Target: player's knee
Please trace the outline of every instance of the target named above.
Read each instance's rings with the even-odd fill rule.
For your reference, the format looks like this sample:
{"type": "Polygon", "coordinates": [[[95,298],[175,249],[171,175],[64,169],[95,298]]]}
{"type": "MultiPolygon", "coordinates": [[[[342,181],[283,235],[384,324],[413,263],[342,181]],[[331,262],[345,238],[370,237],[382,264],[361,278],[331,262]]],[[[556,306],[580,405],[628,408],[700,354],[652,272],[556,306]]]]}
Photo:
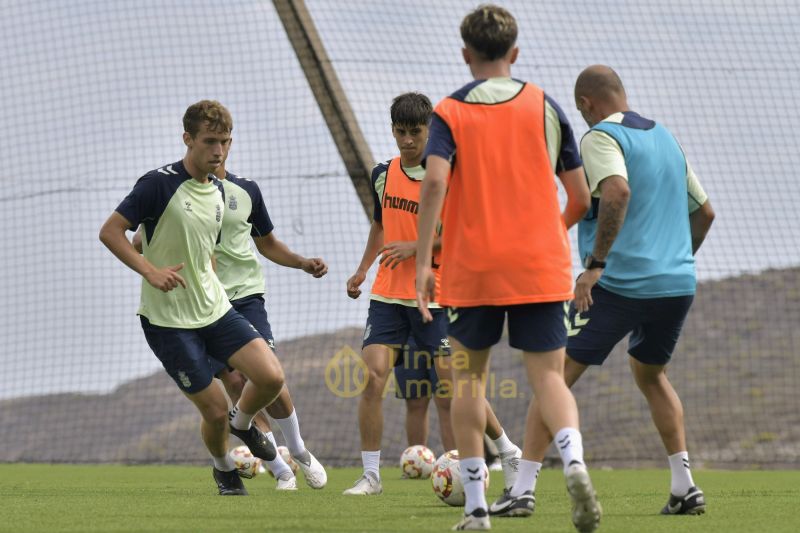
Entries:
{"type": "Polygon", "coordinates": [[[449,396],[435,395],[434,397],[434,401],[437,408],[440,412],[449,412],[451,405],[451,399],[449,396]]]}
{"type": "Polygon", "coordinates": [[[240,397],[244,388],[244,386],[247,380],[240,372],[236,372],[223,381],[224,389],[234,404],[240,397]]]}
{"type": "Polygon", "coordinates": [[[217,406],[207,407],[201,412],[204,422],[209,426],[216,431],[222,431],[227,427],[228,421],[228,414],[227,405],[223,406],[217,406]]]}
{"type": "Polygon", "coordinates": [[[635,380],[640,388],[657,388],[665,386],[668,382],[666,375],[665,366],[657,365],[649,365],[641,363],[631,357],[631,368],[633,372],[635,380]]]}
{"type": "Polygon", "coordinates": [[[371,369],[368,374],[368,379],[363,393],[366,398],[382,398],[383,393],[386,381],[386,378],[379,373],[371,369]]]}
{"type": "Polygon", "coordinates": [[[413,399],[406,400],[406,407],[409,414],[419,415],[421,413],[423,414],[427,412],[429,400],[428,398],[417,398],[413,399]]]}
{"type": "Polygon", "coordinates": [[[285,384],[285,377],[282,368],[278,367],[277,369],[273,369],[267,374],[266,378],[262,384],[262,387],[279,392],[285,384]]]}
{"type": "Polygon", "coordinates": [[[256,371],[247,376],[249,381],[255,386],[260,389],[274,391],[277,393],[281,390],[285,383],[285,379],[283,371],[280,365],[273,365],[269,364],[260,368],[256,371]]]}

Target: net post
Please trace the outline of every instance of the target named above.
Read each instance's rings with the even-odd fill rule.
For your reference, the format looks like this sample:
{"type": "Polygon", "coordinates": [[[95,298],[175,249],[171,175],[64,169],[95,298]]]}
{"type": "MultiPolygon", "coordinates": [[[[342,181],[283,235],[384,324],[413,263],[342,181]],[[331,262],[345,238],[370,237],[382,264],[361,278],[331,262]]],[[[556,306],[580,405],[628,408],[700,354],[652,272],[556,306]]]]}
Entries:
{"type": "Polygon", "coordinates": [[[366,215],[371,219],[372,213],[371,170],[374,165],[374,159],[317,31],[312,18],[303,0],[273,0],[274,6],[292,45],[349,175],[366,215]]]}

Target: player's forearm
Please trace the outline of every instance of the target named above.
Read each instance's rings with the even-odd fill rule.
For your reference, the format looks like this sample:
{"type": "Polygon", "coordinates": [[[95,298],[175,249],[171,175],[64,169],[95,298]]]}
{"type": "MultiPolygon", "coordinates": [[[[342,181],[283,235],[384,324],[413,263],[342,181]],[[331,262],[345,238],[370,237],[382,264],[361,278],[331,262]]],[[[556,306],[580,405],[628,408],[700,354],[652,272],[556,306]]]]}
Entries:
{"type": "Polygon", "coordinates": [[[127,266],[142,276],[155,269],[155,267],[137,251],[125,235],[124,230],[120,231],[115,228],[111,228],[104,226],[101,230],[99,237],[102,243],[122,262],[127,266]]]}
{"type": "Polygon", "coordinates": [[[702,206],[690,214],[690,226],[691,234],[693,255],[697,252],[703,243],[715,217],[715,214],[709,202],[707,200],[702,206]]]}
{"type": "Polygon", "coordinates": [[[417,268],[428,267],[431,263],[436,227],[440,216],[446,193],[447,183],[447,174],[449,170],[449,162],[439,157],[431,157],[428,162],[428,168],[421,188],[420,195],[416,260],[417,268]]]}
{"type": "Polygon", "coordinates": [[[381,222],[373,221],[371,225],[369,235],[361,261],[356,271],[366,273],[369,269],[383,246],[384,232],[381,222]]]}
{"type": "Polygon", "coordinates": [[[562,217],[566,226],[568,229],[582,219],[591,205],[591,197],[582,166],[571,170],[559,172],[558,176],[562,183],[567,194],[567,202],[562,217]]]}
{"type": "Polygon", "coordinates": [[[624,222],[629,199],[630,191],[625,183],[624,187],[610,187],[611,184],[603,186],[601,194],[595,242],[592,254],[597,260],[605,260],[624,222]]]}
{"type": "Polygon", "coordinates": [[[291,268],[301,268],[302,264],[305,259],[304,257],[291,251],[287,245],[275,238],[269,244],[257,247],[262,256],[279,265],[291,268]]]}
{"type": "Polygon", "coordinates": [[[567,230],[580,221],[585,215],[588,209],[588,206],[581,202],[575,201],[573,198],[569,197],[567,203],[562,214],[563,219],[567,230]]]}

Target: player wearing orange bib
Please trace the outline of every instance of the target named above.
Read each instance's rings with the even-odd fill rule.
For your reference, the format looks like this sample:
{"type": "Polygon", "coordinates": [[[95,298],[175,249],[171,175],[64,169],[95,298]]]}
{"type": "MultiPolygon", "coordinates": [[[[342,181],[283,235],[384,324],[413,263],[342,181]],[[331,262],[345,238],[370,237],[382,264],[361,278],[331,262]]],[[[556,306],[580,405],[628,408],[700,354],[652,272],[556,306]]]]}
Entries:
{"type": "MultiPolygon", "coordinates": [[[[448,385],[450,381],[449,349],[446,314],[437,304],[431,303],[430,323],[424,323],[416,308],[415,265],[410,259],[416,251],[419,192],[425,171],[420,165],[427,138],[432,105],[426,96],[416,93],[407,93],[397,97],[391,107],[392,131],[402,155],[374,168],[372,175],[375,205],[370,233],[361,262],[356,272],[347,282],[347,295],[356,299],[361,293],[359,287],[366,278],[366,274],[378,254],[382,254],[377,276],[372,287],[369,312],[362,349],[362,357],[369,370],[369,377],[359,403],[359,423],[364,471],[353,487],[344,491],[344,495],[376,495],[382,492],[379,468],[383,424],[382,403],[386,381],[393,366],[400,365],[397,372],[404,372],[406,366],[413,369],[413,363],[406,365],[403,360],[403,347],[413,338],[417,353],[426,352],[433,357],[438,386],[435,397],[441,416],[449,410],[448,385]]],[[[508,438],[486,403],[487,433],[497,444],[506,477],[506,484],[510,486],[516,478],[518,458],[522,453],[508,438]]],[[[439,422],[443,425],[443,443],[447,449],[452,445],[450,422],[448,418],[439,422]]],[[[428,258],[434,281],[438,279],[439,261],[436,253],[428,258]]],[[[431,227],[431,238],[437,231],[431,227]]]]}
{"type": "Polygon", "coordinates": [[[563,378],[566,338],[565,311],[572,294],[571,261],[567,230],[585,214],[590,200],[571,126],[557,104],[535,85],[511,78],[511,66],[518,56],[516,21],[507,10],[493,5],[482,5],[462,21],[463,56],[475,80],[436,105],[426,155],[426,172],[420,199],[417,259],[417,296],[422,317],[429,321],[428,303],[435,286],[430,264],[433,232],[444,206],[440,303],[449,307],[449,334],[453,351],[466,353],[467,364],[453,367],[454,392],[451,411],[466,497],[464,516],[454,529],[490,530],[489,514],[501,516],[527,516],[535,509],[532,487],[522,486],[542,464],[532,461],[530,422],[526,424],[525,446],[517,480],[490,509],[484,495],[483,440],[485,388],[491,346],[499,342],[507,314],[510,345],[523,351],[526,371],[550,432],[556,437],[573,506],[573,522],[580,531],[595,531],[601,513],[584,461],[577,406],[563,378]],[[561,214],[553,174],[561,179],[569,199],[561,214]]]}

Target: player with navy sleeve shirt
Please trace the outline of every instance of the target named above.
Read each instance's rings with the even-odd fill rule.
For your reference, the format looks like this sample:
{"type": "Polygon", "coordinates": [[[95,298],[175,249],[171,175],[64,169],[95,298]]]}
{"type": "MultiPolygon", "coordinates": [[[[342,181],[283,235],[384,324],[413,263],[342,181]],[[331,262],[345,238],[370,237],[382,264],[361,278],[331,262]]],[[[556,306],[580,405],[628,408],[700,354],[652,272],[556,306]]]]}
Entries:
{"type": "Polygon", "coordinates": [[[213,373],[212,360],[240,369],[249,379],[236,406],[237,412],[230,422],[230,432],[242,439],[256,456],[272,461],[276,454],[274,446],[251,424],[254,414],[274,400],[284,385],[282,368],[264,340],[248,321],[231,307],[222,284],[214,273],[212,259],[222,225],[224,209],[223,185],[211,174],[222,162],[231,139],[232,119],[227,109],[218,102],[205,100],[189,106],[183,118],[186,155],[182,160],[151,172],[142,177],[100,229],[100,239],[118,259],[142,276],[141,304],[138,312],[147,341],[167,372],[190,401],[194,403],[202,416],[201,431],[204,442],[214,461],[213,475],[221,495],[243,495],[247,493],[227,453],[228,427],[227,399],[219,388],[212,385],[213,373]],[[124,234],[140,225],[144,227],[141,256],[124,234]]]}
{"type": "Polygon", "coordinates": [[[432,230],[441,216],[443,228],[439,302],[449,308],[450,323],[448,332],[453,349],[466,353],[464,368],[452,369],[456,390],[465,390],[452,398],[452,415],[465,495],[464,515],[454,530],[490,529],[490,516],[527,516],[534,512],[533,488],[541,463],[533,458],[529,447],[531,423],[527,423],[525,443],[517,480],[490,508],[485,498],[483,472],[485,467],[481,429],[486,426],[480,404],[484,401],[491,347],[501,339],[507,315],[509,345],[522,351],[526,372],[537,402],[542,402],[548,429],[557,436],[568,491],[573,501],[573,522],[582,533],[595,530],[601,514],[585,464],[576,403],[562,377],[566,342],[565,311],[572,296],[572,267],[567,228],[581,219],[591,201],[572,139],[564,138],[563,116],[539,86],[511,78],[511,66],[518,57],[516,19],[502,7],[485,3],[464,17],[460,28],[463,41],[462,56],[474,79],[435,107],[436,119],[426,155],[426,173],[419,201],[419,236],[417,254],[417,297],[423,318],[430,320],[427,304],[435,288],[430,262],[432,230]],[[568,202],[562,213],[553,176],[558,175],[567,190],[568,202]],[[560,148],[572,144],[568,153],[560,148]]]}
{"type": "MultiPolygon", "coordinates": [[[[260,255],[279,265],[300,269],[316,278],[322,278],[327,272],[327,266],[321,258],[307,258],[295,253],[284,243],[277,238],[260,189],[256,182],[225,171],[226,149],[222,163],[215,173],[220,179],[225,193],[225,216],[223,220],[222,235],[215,252],[218,276],[233,307],[253,325],[267,342],[270,350],[274,350],[274,340],[265,305],[265,279],[261,265],[251,244],[251,239],[260,255]]],[[[322,465],[306,448],[300,433],[298,418],[287,386],[284,386],[276,400],[267,407],[266,411],[279,426],[292,456],[302,471],[308,486],[317,489],[323,488],[327,482],[327,475],[322,465]]],[[[268,465],[275,476],[278,490],[296,490],[296,479],[287,464],[278,456],[268,465]]],[[[220,377],[226,385],[229,395],[234,399],[238,397],[240,390],[231,390],[230,382],[242,384],[239,372],[221,369],[220,377]]],[[[262,414],[259,419],[268,439],[276,444],[267,420],[262,414]]]]}
{"type": "MultiPolygon", "coordinates": [[[[225,207],[221,235],[215,250],[216,272],[234,309],[247,319],[263,337],[270,349],[274,351],[274,340],[264,301],[265,279],[261,265],[251,245],[251,238],[259,253],[279,265],[301,269],[317,278],[327,274],[327,265],[319,258],[309,259],[294,253],[282,242],[275,237],[273,224],[257,183],[229,172],[224,167],[230,149],[227,145],[222,163],[214,172],[225,193],[225,207]]],[[[328,477],[321,464],[306,448],[300,433],[299,423],[288,387],[284,387],[276,400],[263,411],[257,413],[254,423],[262,430],[273,445],[277,446],[266,413],[270,415],[280,427],[291,454],[303,472],[308,485],[318,489],[324,487],[328,477]]],[[[232,403],[238,401],[246,379],[241,373],[220,362],[212,360],[213,375],[221,380],[232,403]]],[[[277,481],[276,490],[296,490],[296,478],[287,463],[278,454],[274,460],[265,462],[277,481]]],[[[132,240],[134,245],[141,252],[143,245],[141,227],[132,240]]]]}

